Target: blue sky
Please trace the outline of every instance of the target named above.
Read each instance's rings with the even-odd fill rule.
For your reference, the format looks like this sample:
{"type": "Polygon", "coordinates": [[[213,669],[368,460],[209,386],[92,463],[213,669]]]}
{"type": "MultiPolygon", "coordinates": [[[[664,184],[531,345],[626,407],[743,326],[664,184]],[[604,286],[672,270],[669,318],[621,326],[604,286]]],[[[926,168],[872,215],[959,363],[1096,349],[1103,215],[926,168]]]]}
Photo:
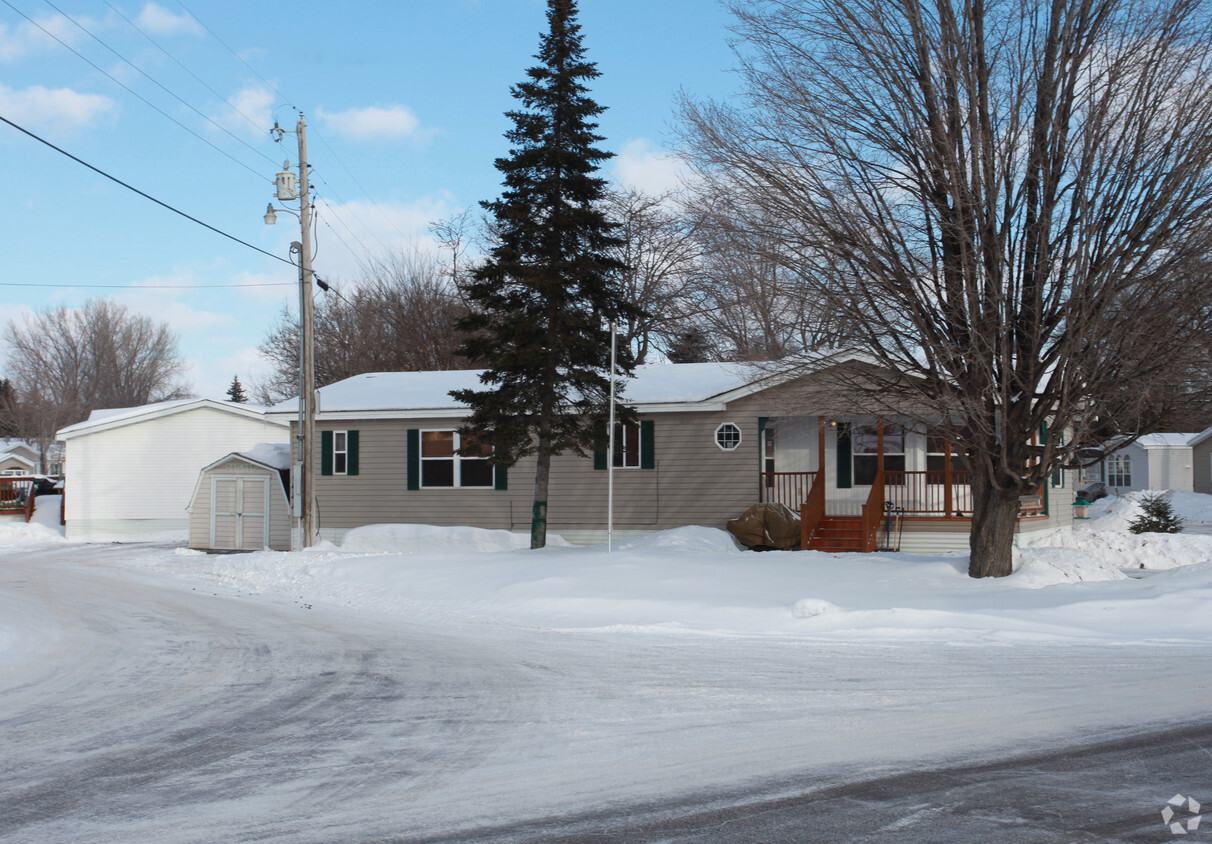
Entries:
{"type": "MultiPolygon", "coordinates": [[[[426,225],[500,193],[493,160],[507,153],[505,111],[516,105],[508,90],[532,64],[545,21],[546,0],[403,0],[380,2],[270,4],[221,0],[162,0],[157,4],[122,0],[5,0],[0,6],[0,115],[119,179],[229,234],[283,258],[299,232],[294,219],[283,214],[272,228],[261,221],[283,159],[298,159],[293,135],[276,145],[268,133],[275,119],[293,129],[300,109],[307,115],[309,155],[319,214],[316,272],[328,280],[353,280],[361,259],[427,242],[426,225]]],[[[42,310],[105,296],[170,324],[178,336],[196,394],[221,399],[235,373],[247,385],[265,371],[255,347],[275,324],[283,304],[296,302],[295,269],[165,211],[10,127],[0,123],[0,166],[3,177],[0,325],[42,310]]],[[[723,98],[735,85],[724,10],[712,0],[582,0],[580,14],[588,55],[602,71],[592,95],[608,109],[599,122],[604,148],[617,154],[605,174],[619,183],[659,190],[673,185],[679,168],[668,156],[677,91],[723,98]]]]}

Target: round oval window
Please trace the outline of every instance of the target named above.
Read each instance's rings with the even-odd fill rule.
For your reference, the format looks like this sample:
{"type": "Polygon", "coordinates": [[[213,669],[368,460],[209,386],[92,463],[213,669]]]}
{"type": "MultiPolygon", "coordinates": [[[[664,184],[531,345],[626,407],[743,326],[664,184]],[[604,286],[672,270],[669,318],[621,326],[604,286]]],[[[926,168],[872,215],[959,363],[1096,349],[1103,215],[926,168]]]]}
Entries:
{"type": "Polygon", "coordinates": [[[715,435],[715,440],[717,445],[720,449],[729,451],[734,450],[740,445],[742,438],[741,429],[733,423],[725,423],[716,428],[715,435]]]}

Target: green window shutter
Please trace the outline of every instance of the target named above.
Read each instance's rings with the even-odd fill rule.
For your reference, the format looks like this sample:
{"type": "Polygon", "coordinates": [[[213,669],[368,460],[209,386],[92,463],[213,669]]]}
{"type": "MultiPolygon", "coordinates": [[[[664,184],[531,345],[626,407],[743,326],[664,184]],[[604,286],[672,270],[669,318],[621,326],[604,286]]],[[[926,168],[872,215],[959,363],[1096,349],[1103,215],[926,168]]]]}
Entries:
{"type": "Polygon", "coordinates": [[[593,466],[594,470],[606,470],[608,465],[607,462],[607,452],[604,450],[595,450],[593,454],[593,466]]]}
{"type": "Polygon", "coordinates": [[[836,489],[852,488],[852,443],[849,423],[839,423],[836,427],[836,489]]]}
{"type": "Polygon", "coordinates": [[[508,489],[508,469],[502,466],[499,466],[494,468],[494,489],[503,491],[508,489]]]}
{"type": "Polygon", "coordinates": [[[358,475],[359,461],[359,431],[350,429],[347,433],[347,474],[353,476],[358,475]]]}
{"type": "Polygon", "coordinates": [[[407,453],[407,472],[407,490],[420,490],[420,434],[419,429],[408,429],[406,433],[407,453]]]}
{"type": "Polygon", "coordinates": [[[321,474],[325,476],[329,476],[333,474],[333,431],[326,430],[321,432],[321,474]]]}
{"type": "Polygon", "coordinates": [[[640,427],[641,450],[640,448],[641,469],[655,469],[655,437],[653,420],[641,420],[640,427]]]}

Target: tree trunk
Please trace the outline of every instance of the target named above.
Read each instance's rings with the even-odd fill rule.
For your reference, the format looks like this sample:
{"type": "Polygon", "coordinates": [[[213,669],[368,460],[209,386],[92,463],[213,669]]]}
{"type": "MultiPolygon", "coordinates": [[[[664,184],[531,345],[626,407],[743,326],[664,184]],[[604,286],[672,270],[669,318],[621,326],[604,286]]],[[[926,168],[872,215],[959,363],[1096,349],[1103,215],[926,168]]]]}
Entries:
{"type": "Polygon", "coordinates": [[[545,412],[538,422],[536,453],[536,468],[531,531],[531,549],[545,548],[547,527],[548,491],[552,453],[550,439],[551,422],[545,412]]]}
{"type": "Polygon", "coordinates": [[[1012,550],[1020,503],[1016,491],[1002,491],[995,488],[987,479],[978,477],[978,473],[972,472],[973,509],[970,534],[970,554],[969,575],[974,578],[991,577],[1003,577],[1012,573],[1012,550]]]}

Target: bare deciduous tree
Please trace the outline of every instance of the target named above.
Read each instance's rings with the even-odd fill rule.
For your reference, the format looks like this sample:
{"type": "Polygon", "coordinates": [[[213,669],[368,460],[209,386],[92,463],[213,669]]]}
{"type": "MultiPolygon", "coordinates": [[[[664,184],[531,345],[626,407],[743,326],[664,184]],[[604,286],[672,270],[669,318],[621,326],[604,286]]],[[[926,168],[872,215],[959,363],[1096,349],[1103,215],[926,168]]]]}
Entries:
{"type": "Polygon", "coordinates": [[[8,370],[17,398],[17,417],[26,431],[22,435],[42,442],[44,455],[58,428],[82,421],[95,409],[129,407],[188,396],[190,388],[179,381],[184,369],[175,337],[166,324],[130,312],[127,308],[104,299],[91,299],[78,309],[65,307],[28,316],[23,322],[9,321],[5,333],[8,350],[8,370]]]}
{"type": "MultiPolygon", "coordinates": [[[[316,385],[321,386],[366,372],[462,369],[470,363],[454,353],[462,339],[455,329],[455,320],[467,311],[437,260],[418,253],[400,253],[366,265],[360,284],[342,289],[338,284],[315,309],[316,385]]],[[[296,315],[284,308],[278,324],[259,349],[272,365],[272,372],[253,389],[259,401],[270,404],[298,395],[298,366],[299,332],[296,315]]]]}
{"type": "Polygon", "coordinates": [[[863,345],[886,370],[903,375],[867,395],[873,410],[892,392],[940,414],[969,451],[974,502],[970,565],[972,576],[1008,575],[1019,497],[1035,490],[1054,469],[1078,462],[1077,448],[1154,430],[1179,391],[1173,382],[1208,324],[1211,279],[1199,270],[1212,224],[1212,33],[1200,0],[1036,0],[928,2],[921,0],[763,0],[734,4],[745,93],[743,107],[687,103],[688,137],[701,174],[724,200],[739,232],[774,237],[782,246],[779,262],[799,275],[808,290],[848,315],[863,345]],[[1041,444],[1032,440],[1046,423],[1054,433],[1041,444]]]}
{"type": "Polygon", "coordinates": [[[700,247],[695,237],[696,224],[692,217],[681,212],[671,194],[651,195],[635,189],[607,192],[602,210],[617,227],[613,233],[620,243],[607,252],[624,268],[620,271],[624,296],[637,310],[620,328],[620,342],[628,345],[634,352],[637,364],[643,364],[655,346],[667,346],[679,332],[680,301],[685,300],[696,279],[700,247]]]}

